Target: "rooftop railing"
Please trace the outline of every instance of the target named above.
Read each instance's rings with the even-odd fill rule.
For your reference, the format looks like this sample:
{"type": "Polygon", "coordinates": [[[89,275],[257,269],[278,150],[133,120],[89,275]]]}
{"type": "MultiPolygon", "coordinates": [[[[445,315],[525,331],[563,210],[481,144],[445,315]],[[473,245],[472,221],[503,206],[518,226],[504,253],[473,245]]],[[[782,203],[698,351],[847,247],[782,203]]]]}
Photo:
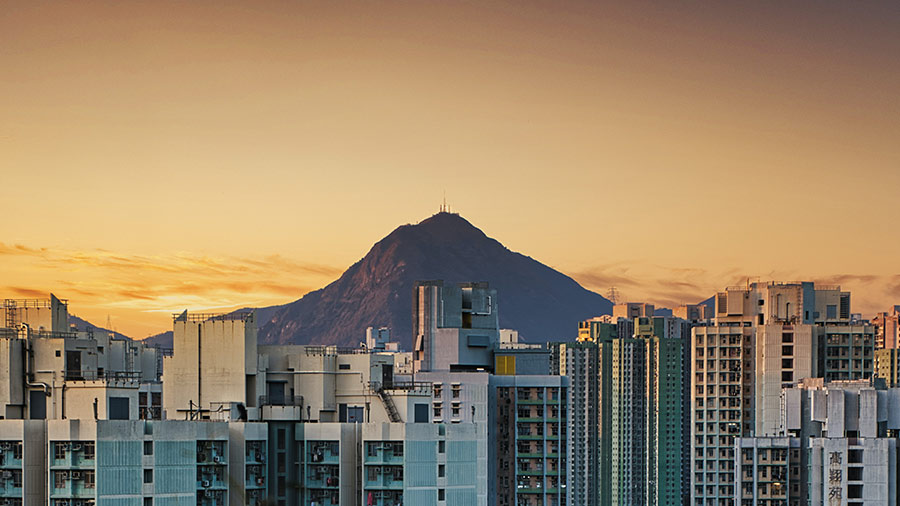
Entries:
{"type": "Polygon", "coordinates": [[[173,313],[173,321],[184,321],[196,323],[208,321],[248,321],[251,317],[253,313],[249,311],[236,311],[238,312],[224,313],[191,313],[187,312],[179,313],[173,313]]]}
{"type": "MultiPolygon", "coordinates": [[[[9,308],[51,308],[51,299],[4,299],[4,307],[9,308]]],[[[59,299],[60,303],[65,306],[69,305],[67,299],[59,299]]]]}

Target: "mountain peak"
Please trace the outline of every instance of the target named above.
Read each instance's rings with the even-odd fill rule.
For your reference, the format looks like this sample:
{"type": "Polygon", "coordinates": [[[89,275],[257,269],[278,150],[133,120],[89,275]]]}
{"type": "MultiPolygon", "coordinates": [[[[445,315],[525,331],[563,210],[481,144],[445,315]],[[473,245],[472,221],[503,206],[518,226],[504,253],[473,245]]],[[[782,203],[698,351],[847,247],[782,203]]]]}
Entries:
{"type": "Polygon", "coordinates": [[[453,225],[451,226],[467,225],[471,227],[475,227],[458,213],[453,213],[445,211],[441,211],[418,223],[420,225],[453,225]]]}
{"type": "Polygon", "coordinates": [[[601,296],[585,289],[570,278],[528,257],[509,250],[458,214],[442,211],[418,223],[400,226],[372,247],[366,256],[347,270],[339,279],[322,289],[310,293],[299,300],[279,308],[260,331],[261,342],[270,343],[298,343],[354,345],[363,337],[366,326],[387,326],[407,350],[412,346],[412,332],[410,316],[412,287],[417,280],[440,279],[447,283],[486,281],[497,290],[501,302],[500,323],[504,328],[515,328],[524,336],[537,340],[572,339],[577,333],[578,321],[611,311],[611,303],[601,296]]]}
{"type": "Polygon", "coordinates": [[[487,237],[480,229],[458,214],[442,211],[427,218],[412,226],[413,229],[439,239],[441,242],[479,239],[483,239],[487,237]]]}

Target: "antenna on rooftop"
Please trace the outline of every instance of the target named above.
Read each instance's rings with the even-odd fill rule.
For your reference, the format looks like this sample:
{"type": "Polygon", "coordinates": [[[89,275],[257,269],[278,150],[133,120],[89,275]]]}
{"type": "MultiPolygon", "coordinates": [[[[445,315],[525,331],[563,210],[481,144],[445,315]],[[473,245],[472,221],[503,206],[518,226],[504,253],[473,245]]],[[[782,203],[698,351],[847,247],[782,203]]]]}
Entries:
{"type": "Polygon", "coordinates": [[[442,212],[449,212],[449,206],[447,205],[446,196],[446,190],[444,190],[443,195],[443,199],[442,204],[440,210],[442,212]]]}

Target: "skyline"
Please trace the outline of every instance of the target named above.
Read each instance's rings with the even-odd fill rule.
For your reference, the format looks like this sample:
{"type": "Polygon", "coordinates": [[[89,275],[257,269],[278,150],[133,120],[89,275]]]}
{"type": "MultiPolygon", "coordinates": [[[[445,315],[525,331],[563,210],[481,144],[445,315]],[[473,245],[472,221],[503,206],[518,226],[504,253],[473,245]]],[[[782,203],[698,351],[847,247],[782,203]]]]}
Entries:
{"type": "MultiPolygon", "coordinates": [[[[18,298],[46,298],[51,291],[70,301],[70,313],[99,325],[105,325],[106,319],[111,318],[112,329],[132,337],[141,338],[170,330],[171,317],[183,310],[223,312],[248,307],[262,307],[289,303],[336,280],[344,271],[331,266],[300,263],[277,255],[255,258],[193,256],[183,253],[170,256],[125,256],[102,250],[87,252],[38,250],[20,245],[7,246],[0,243],[0,255],[12,261],[30,258],[37,261],[36,270],[50,272],[66,266],[88,277],[95,273],[94,284],[87,287],[68,281],[61,282],[69,291],[52,290],[47,291],[26,287],[13,287],[8,290],[18,298]],[[314,279],[323,280],[321,286],[310,288],[298,297],[290,281],[302,283],[314,279]],[[147,270],[155,275],[156,286],[145,286],[147,270]],[[110,294],[120,298],[123,302],[108,303],[110,294]],[[251,300],[241,295],[249,292],[259,298],[251,300]],[[142,326],[149,330],[144,334],[132,331],[142,326]],[[188,270],[192,275],[185,280],[188,270]]],[[[730,286],[760,281],[790,282],[802,279],[787,272],[773,272],[768,276],[738,275],[737,271],[714,273],[704,269],[668,268],[657,265],[643,266],[656,272],[659,277],[652,279],[629,276],[631,265],[599,266],[594,272],[566,273],[587,289],[605,296],[608,288],[616,287],[621,302],[646,302],[671,309],[679,305],[698,303],[730,286]],[[634,298],[633,293],[645,294],[634,298]]],[[[802,278],[826,285],[840,285],[842,289],[853,293],[852,310],[870,318],[876,312],[889,311],[894,304],[880,305],[900,281],[900,275],[883,277],[871,276],[837,275],[829,277],[802,278]],[[867,291],[854,288],[868,285],[867,291]]]]}
{"type": "Polygon", "coordinates": [[[10,5],[0,12],[0,65],[11,78],[0,80],[0,169],[6,216],[0,231],[0,291],[11,297],[54,294],[71,299],[73,313],[102,325],[108,313],[117,329],[136,338],[170,329],[170,312],[286,303],[331,281],[398,225],[422,220],[436,210],[444,190],[453,208],[502,244],[555,268],[601,294],[614,284],[627,299],[657,303],[696,302],[744,278],[836,282],[854,293],[854,312],[885,311],[900,299],[900,278],[894,265],[900,238],[886,231],[900,214],[888,191],[900,180],[900,122],[897,4],[790,6],[673,6],[662,4],[488,4],[344,6],[272,2],[248,6],[213,3],[130,5],[90,2],[77,5],[10,5]]]}

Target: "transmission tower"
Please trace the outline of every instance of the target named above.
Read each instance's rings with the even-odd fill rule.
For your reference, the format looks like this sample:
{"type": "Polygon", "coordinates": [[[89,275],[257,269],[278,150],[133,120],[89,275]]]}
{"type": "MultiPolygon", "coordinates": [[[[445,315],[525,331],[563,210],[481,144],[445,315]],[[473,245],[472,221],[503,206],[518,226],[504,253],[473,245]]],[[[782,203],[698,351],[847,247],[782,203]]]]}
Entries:
{"type": "Polygon", "coordinates": [[[614,305],[619,303],[621,299],[621,296],[618,289],[613,286],[608,289],[606,296],[607,299],[611,301],[614,305]]]}

